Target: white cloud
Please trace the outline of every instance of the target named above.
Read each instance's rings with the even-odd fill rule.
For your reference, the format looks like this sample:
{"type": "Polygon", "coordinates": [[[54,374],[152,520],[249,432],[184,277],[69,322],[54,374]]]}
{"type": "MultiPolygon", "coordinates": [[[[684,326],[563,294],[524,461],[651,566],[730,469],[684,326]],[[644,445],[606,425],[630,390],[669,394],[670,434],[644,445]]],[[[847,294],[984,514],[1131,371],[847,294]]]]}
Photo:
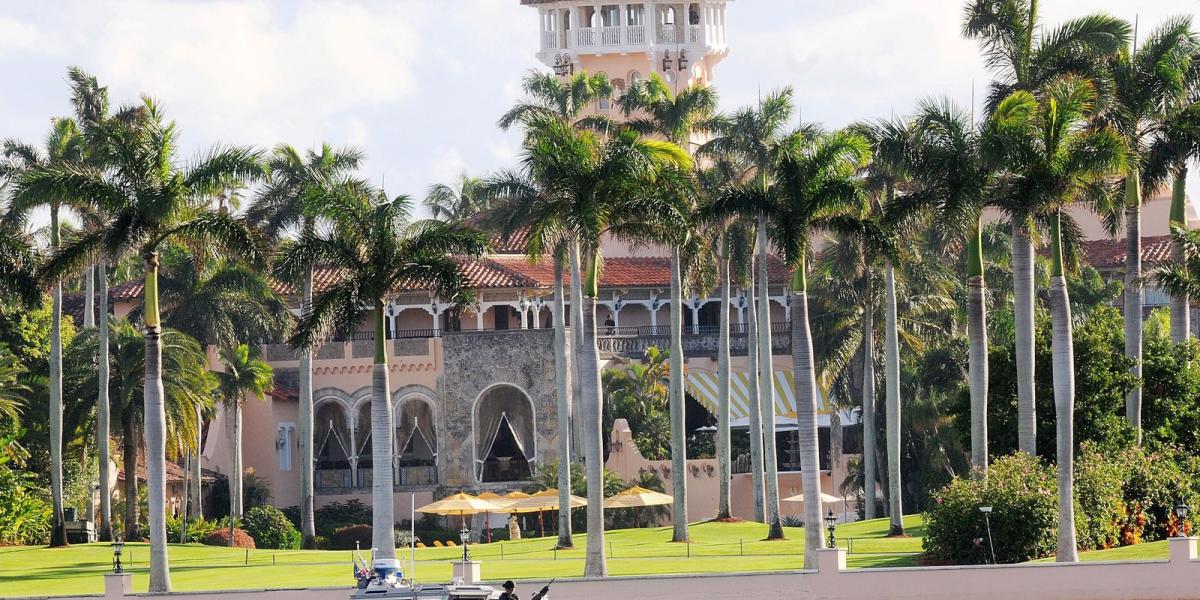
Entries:
{"type": "Polygon", "coordinates": [[[48,43],[50,39],[35,25],[15,18],[0,16],[0,59],[27,53],[41,53],[49,50],[53,45],[48,43]]]}
{"type": "Polygon", "coordinates": [[[430,175],[434,183],[451,183],[461,174],[467,171],[467,164],[457,149],[452,148],[443,151],[430,162],[430,175]]]}

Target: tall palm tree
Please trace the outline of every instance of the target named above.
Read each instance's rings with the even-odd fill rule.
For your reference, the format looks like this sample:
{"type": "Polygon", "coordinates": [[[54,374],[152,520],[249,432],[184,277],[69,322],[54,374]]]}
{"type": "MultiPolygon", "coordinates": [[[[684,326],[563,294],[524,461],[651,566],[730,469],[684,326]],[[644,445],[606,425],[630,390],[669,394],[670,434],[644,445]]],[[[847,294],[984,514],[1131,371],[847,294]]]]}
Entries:
{"type": "MultiPolygon", "coordinates": [[[[697,243],[697,210],[694,178],[674,178],[683,185],[669,187],[680,194],[665,198],[668,215],[661,215],[657,225],[666,225],[653,238],[671,244],[670,270],[671,274],[670,298],[671,306],[670,335],[671,343],[670,392],[672,447],[672,472],[679,474],[686,473],[685,391],[683,381],[682,317],[683,309],[682,293],[683,271],[681,248],[697,243]]],[[[627,119],[627,126],[645,135],[651,135],[668,141],[683,149],[688,154],[700,135],[709,131],[718,102],[716,91],[703,84],[696,84],[676,94],[658,74],[654,73],[650,78],[634,83],[617,102],[627,119]]],[[[684,542],[688,540],[686,476],[673,477],[673,541],[684,542]]],[[[722,308],[728,312],[728,304],[722,308]]]]}
{"type": "MultiPolygon", "coordinates": [[[[816,524],[821,522],[819,441],[816,415],[818,395],[808,312],[806,263],[812,237],[819,229],[838,226],[837,219],[861,205],[861,195],[854,177],[857,170],[866,164],[870,155],[869,143],[858,135],[847,132],[824,133],[808,126],[798,134],[792,148],[779,163],[776,177],[779,190],[777,207],[770,223],[771,240],[792,272],[791,297],[791,318],[793,365],[803,492],[806,498],[804,522],[816,524]]],[[[805,568],[815,568],[818,550],[822,544],[820,528],[808,525],[805,529],[805,568]]]]}
{"type": "MultiPolygon", "coordinates": [[[[125,499],[124,539],[139,539],[138,449],[143,448],[144,408],[143,401],[146,348],[142,334],[130,321],[114,319],[111,324],[107,353],[111,376],[107,395],[112,400],[111,412],[122,442],[122,463],[126,478],[122,495],[125,499]]],[[[175,330],[165,329],[162,334],[162,359],[164,378],[164,409],[166,429],[170,438],[180,441],[184,451],[194,450],[191,443],[198,438],[197,424],[193,416],[198,411],[208,410],[217,382],[207,368],[207,356],[202,346],[192,338],[175,330]]],[[[81,406],[90,406],[99,400],[97,368],[99,332],[89,329],[77,335],[67,349],[64,376],[65,388],[81,406]]]]}
{"type": "Polygon", "coordinates": [[[14,190],[13,199],[27,204],[57,197],[95,206],[111,217],[112,226],[85,234],[57,252],[47,265],[47,277],[58,279],[75,272],[95,256],[111,260],[128,253],[135,253],[143,259],[145,276],[143,316],[146,348],[144,402],[151,549],[150,589],[153,593],[170,591],[165,521],[165,427],[161,329],[158,290],[159,249],[165,241],[177,240],[219,247],[261,263],[260,242],[241,221],[198,205],[213,189],[235,178],[257,177],[262,171],[258,152],[240,147],[216,148],[193,164],[180,168],[175,161],[176,125],[167,122],[152,99],[148,98],[124,109],[103,124],[100,133],[103,170],[87,164],[40,166],[21,175],[14,190]]]}
{"type": "MultiPolygon", "coordinates": [[[[1164,107],[1176,105],[1187,94],[1187,79],[1197,40],[1191,29],[1191,17],[1176,17],[1166,21],[1153,31],[1143,44],[1132,49],[1123,47],[1110,61],[1114,94],[1114,103],[1103,119],[1120,132],[1130,153],[1126,161],[1123,201],[1126,257],[1124,297],[1125,355],[1133,361],[1132,374],[1140,379],[1142,366],[1143,325],[1143,272],[1141,258],[1141,228],[1142,176],[1153,131],[1164,115],[1164,107]]],[[[1126,417],[1137,432],[1137,440],[1141,441],[1142,388],[1140,382],[1128,392],[1126,402],[1126,417]]]]}
{"type": "Polygon", "coordinates": [[[438,183],[431,186],[424,200],[424,204],[431,211],[432,218],[451,221],[462,221],[479,213],[487,211],[489,207],[487,195],[481,194],[482,179],[468,175],[464,172],[460,174],[454,186],[438,183]]]}
{"type": "Polygon", "coordinates": [[[314,348],[332,333],[350,334],[362,320],[362,306],[368,306],[374,325],[375,350],[372,380],[371,429],[373,464],[373,546],[379,558],[394,558],[393,471],[393,430],[386,336],[386,300],[402,285],[417,285],[455,303],[466,304],[470,299],[460,267],[451,255],[479,256],[485,251],[485,241],[481,233],[460,224],[411,220],[412,200],[402,195],[391,200],[360,182],[350,181],[325,200],[333,225],[303,234],[298,242],[284,250],[279,271],[290,280],[300,279],[313,264],[323,264],[339,273],[338,280],[321,292],[305,310],[288,344],[296,348],[314,348]]]}
{"type": "Polygon", "coordinates": [[[9,350],[6,346],[0,346],[0,425],[8,427],[6,420],[14,423],[19,420],[25,401],[25,395],[32,390],[23,382],[22,377],[27,371],[23,364],[9,350]]]}
{"type": "Polygon", "coordinates": [[[1097,97],[1094,84],[1077,76],[1066,76],[1047,84],[1044,99],[1039,102],[1032,93],[1016,91],[998,105],[989,127],[1006,151],[1012,170],[1005,183],[1009,193],[1030,199],[1038,213],[1050,215],[1052,259],[1051,308],[1053,324],[1052,344],[1057,433],[1056,438],[1059,505],[1059,534],[1057,556],[1059,562],[1077,562],[1073,493],[1073,472],[1074,366],[1072,352],[1072,320],[1066,280],[1067,264],[1064,251],[1062,210],[1067,205],[1085,198],[1097,183],[1124,167],[1126,149],[1120,135],[1109,126],[1090,126],[1097,97]]]}
{"type": "Polygon", "coordinates": [[[41,301],[41,292],[37,278],[37,270],[39,257],[27,234],[0,223],[0,299],[27,306],[36,305],[41,301]]]}
{"type": "MultiPolygon", "coordinates": [[[[1177,228],[1186,228],[1186,182],[1189,170],[1188,161],[1200,157],[1200,59],[1193,58],[1189,78],[1192,91],[1188,98],[1181,99],[1169,106],[1164,119],[1158,123],[1148,150],[1143,179],[1143,191],[1155,190],[1171,179],[1172,197],[1168,225],[1172,231],[1177,228]]],[[[1190,337],[1191,330],[1190,307],[1190,296],[1172,291],[1171,306],[1171,340],[1176,343],[1186,342],[1190,337]]],[[[1171,262],[1176,265],[1182,265],[1188,260],[1184,248],[1177,238],[1173,238],[1171,262]]]]}
{"type": "MultiPolygon", "coordinates": [[[[768,266],[768,222],[775,217],[770,213],[777,204],[774,194],[773,180],[782,156],[790,151],[789,145],[795,136],[788,128],[794,110],[792,88],[784,88],[761,98],[755,106],[743,108],[731,114],[717,117],[711,127],[715,135],[699,149],[706,156],[730,155],[737,157],[749,168],[743,176],[745,183],[726,203],[726,213],[754,221],[756,234],[755,245],[757,252],[757,279],[755,325],[758,378],[757,393],[762,424],[766,517],[769,527],[768,539],[782,539],[783,533],[778,507],[777,455],[775,449],[774,381],[772,355],[768,266]]],[[[751,431],[752,442],[760,433],[751,431]]]]}
{"type": "MultiPolygon", "coordinates": [[[[355,148],[336,149],[324,143],[319,150],[308,150],[303,155],[291,145],[279,144],[267,161],[269,175],[247,211],[247,219],[258,226],[277,244],[286,233],[313,231],[322,215],[322,198],[327,197],[342,175],[357,168],[365,157],[355,148]]],[[[314,457],[313,453],[314,417],[312,374],[312,355],[309,349],[301,348],[298,361],[298,448],[301,476],[300,506],[302,547],[312,549],[317,546],[314,517],[314,457]]],[[[313,298],[313,274],[311,264],[293,285],[298,288],[302,307],[312,306],[313,298]]]]}
{"type": "MultiPolygon", "coordinates": [[[[62,440],[63,436],[62,361],[63,343],[61,326],[62,314],[62,286],[58,282],[51,288],[52,313],[49,376],[49,429],[50,433],[52,517],[51,547],[68,545],[63,510],[62,440]]],[[[0,167],[0,176],[18,180],[35,169],[78,162],[83,158],[83,147],[75,121],[68,118],[55,118],[46,139],[44,152],[15,140],[4,140],[3,145],[3,163],[0,167]]],[[[49,237],[51,251],[57,251],[60,244],[60,212],[65,203],[62,196],[43,197],[32,201],[14,196],[11,202],[9,219],[20,223],[34,206],[48,206],[50,213],[49,237]]]]}
{"type": "MultiPolygon", "coordinates": [[[[218,383],[218,391],[227,417],[230,454],[229,486],[231,527],[243,517],[242,403],[249,396],[261,401],[274,387],[274,373],[269,364],[261,358],[261,346],[241,344],[234,347],[223,347],[220,352],[222,371],[215,373],[218,383]]],[[[231,532],[227,540],[232,548],[234,537],[231,532]]]]}
{"type": "MultiPolygon", "coordinates": [[[[587,130],[581,130],[555,117],[534,119],[526,123],[527,134],[520,172],[501,173],[490,185],[498,189],[510,189],[519,202],[504,209],[529,224],[530,249],[538,255],[559,239],[570,240],[568,254],[573,287],[580,280],[582,317],[573,318],[573,330],[583,329],[582,345],[577,345],[578,367],[582,404],[581,419],[589,506],[599,507],[603,499],[602,475],[601,418],[602,397],[596,339],[595,308],[601,263],[600,238],[608,234],[628,237],[643,236],[648,190],[665,168],[690,169],[692,164],[686,153],[675,144],[643,138],[632,130],[622,130],[603,138],[587,130]],[[538,193],[520,192],[537,189],[538,193]]],[[[603,543],[603,512],[589,509],[585,576],[608,576],[603,543]]]]}
{"type": "MultiPolygon", "coordinates": [[[[1012,92],[1020,90],[1036,93],[1055,78],[1068,73],[1103,76],[1104,58],[1116,52],[1126,44],[1130,28],[1126,22],[1100,12],[1069,20],[1047,31],[1039,15],[1038,0],[969,0],[964,9],[962,32],[964,36],[979,41],[988,67],[998,78],[989,84],[987,105],[990,112],[1012,92]]],[[[1034,386],[1034,250],[1028,215],[1021,211],[1008,211],[1013,227],[1013,258],[1015,335],[1017,372],[1019,449],[1035,454],[1036,404],[1034,386]]],[[[1021,199],[1010,199],[1017,209],[1021,199]]]]}
{"type": "MultiPolygon", "coordinates": [[[[988,461],[987,426],[986,422],[988,385],[987,290],[983,244],[982,212],[995,169],[983,156],[979,130],[973,122],[970,112],[945,99],[927,99],[918,104],[916,120],[918,130],[913,165],[915,188],[904,202],[932,208],[940,235],[949,243],[965,243],[967,298],[968,370],[971,404],[971,464],[980,476],[986,477],[988,461]]],[[[1021,399],[1018,418],[1020,450],[1034,454],[1036,450],[1034,407],[1021,399]]]]}
{"type": "MultiPolygon", "coordinates": [[[[878,210],[884,218],[881,223],[891,230],[891,237],[905,237],[902,232],[906,211],[896,210],[897,187],[906,185],[911,174],[913,142],[916,132],[913,122],[902,118],[892,118],[860,125],[855,128],[871,145],[871,160],[866,169],[867,184],[875,190],[875,197],[881,204],[878,210]]],[[[901,487],[900,458],[901,415],[899,342],[896,288],[896,251],[882,256],[885,278],[885,341],[884,345],[885,377],[886,436],[891,530],[891,535],[904,535],[901,487]]],[[[972,417],[972,437],[982,449],[984,469],[986,467],[986,427],[981,435],[977,433],[976,418],[972,417]]],[[[981,410],[972,405],[972,415],[981,410]]]]}

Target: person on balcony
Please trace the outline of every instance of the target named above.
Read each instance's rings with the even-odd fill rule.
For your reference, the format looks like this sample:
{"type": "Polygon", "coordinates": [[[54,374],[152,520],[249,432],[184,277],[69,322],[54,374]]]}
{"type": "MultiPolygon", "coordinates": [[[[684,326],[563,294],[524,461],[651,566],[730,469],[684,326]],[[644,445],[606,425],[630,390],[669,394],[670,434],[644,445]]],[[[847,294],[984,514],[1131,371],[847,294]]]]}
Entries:
{"type": "Polygon", "coordinates": [[[605,318],[604,325],[606,329],[606,335],[611,336],[615,334],[615,328],[616,324],[612,316],[610,315],[605,318]]]}

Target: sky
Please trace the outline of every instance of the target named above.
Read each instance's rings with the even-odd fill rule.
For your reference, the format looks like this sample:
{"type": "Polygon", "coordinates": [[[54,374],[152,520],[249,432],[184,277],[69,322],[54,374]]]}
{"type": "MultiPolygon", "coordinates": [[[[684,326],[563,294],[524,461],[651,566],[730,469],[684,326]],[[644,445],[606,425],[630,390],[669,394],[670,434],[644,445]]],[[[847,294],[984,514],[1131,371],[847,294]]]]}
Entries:
{"type": "MultiPolygon", "coordinates": [[[[246,144],[267,148],[284,141],[303,149],[323,143],[359,146],[369,157],[362,173],[392,194],[406,193],[420,200],[432,183],[452,183],[460,173],[482,174],[514,164],[519,154],[517,134],[499,130],[496,119],[520,97],[520,78],[531,69],[544,67],[534,59],[539,43],[537,11],[514,0],[398,0],[387,2],[146,1],[98,2],[0,0],[0,136],[38,142],[45,136],[51,116],[70,115],[66,66],[79,65],[109,87],[114,104],[132,103],[143,92],[156,98],[181,129],[181,157],[186,160],[217,144],[246,144]]],[[[802,119],[835,128],[853,121],[907,113],[920,98],[944,95],[968,105],[974,86],[979,103],[990,78],[975,42],[960,37],[962,0],[732,0],[727,7],[727,38],[732,51],[714,73],[723,110],[753,102],[760,91],[792,85],[802,119]]],[[[1040,4],[1047,25],[1097,10],[1140,22],[1141,35],[1170,15],[1197,13],[1199,0],[1043,0],[1040,4]]]]}

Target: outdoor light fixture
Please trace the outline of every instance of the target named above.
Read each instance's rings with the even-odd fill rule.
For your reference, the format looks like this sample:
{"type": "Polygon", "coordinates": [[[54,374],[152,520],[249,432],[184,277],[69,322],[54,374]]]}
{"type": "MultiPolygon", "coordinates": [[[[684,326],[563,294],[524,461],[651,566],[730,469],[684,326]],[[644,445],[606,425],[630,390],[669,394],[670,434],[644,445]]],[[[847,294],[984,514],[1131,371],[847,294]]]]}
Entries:
{"type": "Polygon", "coordinates": [[[554,73],[558,76],[564,77],[573,73],[573,63],[570,56],[564,53],[556,56],[555,62],[553,66],[554,73]]]}
{"type": "Polygon", "coordinates": [[[470,530],[465,527],[459,532],[463,550],[463,564],[467,563],[470,559],[469,550],[468,548],[470,539],[470,530]]]}
{"type": "Polygon", "coordinates": [[[835,530],[836,528],[836,517],[830,508],[825,518],[828,533],[827,540],[827,548],[832,549],[836,548],[835,530]]]}
{"type": "Polygon", "coordinates": [[[686,54],[686,50],[680,50],[678,53],[677,62],[678,70],[682,72],[686,70],[688,65],[688,59],[686,54]]]}
{"type": "Polygon", "coordinates": [[[1174,507],[1175,515],[1182,521],[1186,520],[1190,512],[1190,508],[1185,502],[1181,501],[1174,507]]]}
{"type": "Polygon", "coordinates": [[[994,549],[994,545],[990,528],[990,515],[992,512],[992,506],[988,505],[978,507],[979,511],[984,514],[985,520],[986,530],[988,538],[989,549],[991,558],[991,563],[996,565],[996,559],[994,549]]]}
{"type": "Polygon", "coordinates": [[[124,544],[119,535],[111,545],[113,552],[113,573],[118,574],[123,573],[121,558],[124,544]]]}
{"type": "Polygon", "coordinates": [[[664,51],[664,55],[662,63],[662,68],[663,72],[669,72],[672,68],[672,61],[670,57],[670,51],[664,51]]]}

